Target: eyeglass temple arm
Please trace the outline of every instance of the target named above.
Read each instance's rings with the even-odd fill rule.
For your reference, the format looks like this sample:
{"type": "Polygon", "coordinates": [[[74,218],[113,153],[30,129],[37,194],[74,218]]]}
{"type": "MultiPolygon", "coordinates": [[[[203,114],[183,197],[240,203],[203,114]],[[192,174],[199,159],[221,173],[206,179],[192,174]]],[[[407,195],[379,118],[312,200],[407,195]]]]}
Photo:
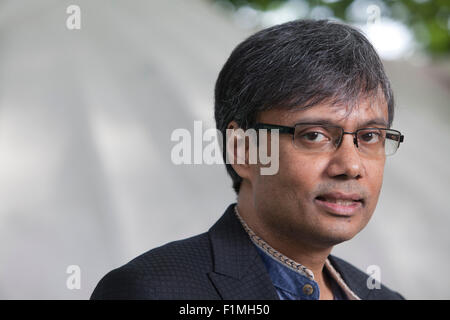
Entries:
{"type": "Polygon", "coordinates": [[[293,134],[295,133],[295,129],[294,127],[290,127],[277,125],[265,124],[261,123],[257,123],[254,127],[256,129],[266,129],[271,130],[278,129],[280,134],[281,133],[293,134]]]}

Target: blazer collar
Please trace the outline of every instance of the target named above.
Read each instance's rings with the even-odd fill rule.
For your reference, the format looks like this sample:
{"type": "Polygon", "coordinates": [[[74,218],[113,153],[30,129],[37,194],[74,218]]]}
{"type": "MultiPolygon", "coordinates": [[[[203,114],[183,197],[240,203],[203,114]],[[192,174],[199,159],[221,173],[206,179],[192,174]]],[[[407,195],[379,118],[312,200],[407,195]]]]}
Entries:
{"type": "Polygon", "coordinates": [[[231,204],[226,210],[222,217],[212,226],[208,232],[212,247],[214,263],[214,271],[209,273],[209,277],[216,287],[223,299],[253,299],[257,300],[262,299],[279,299],[268,273],[259,255],[245,230],[236,216],[233,209],[235,204],[231,204]]]}
{"type": "Polygon", "coordinates": [[[340,259],[332,255],[329,255],[328,259],[333,266],[340,275],[346,284],[361,300],[365,300],[369,299],[374,290],[369,290],[366,283],[367,279],[367,275],[363,274],[364,273],[358,271],[352,266],[340,259]]]}

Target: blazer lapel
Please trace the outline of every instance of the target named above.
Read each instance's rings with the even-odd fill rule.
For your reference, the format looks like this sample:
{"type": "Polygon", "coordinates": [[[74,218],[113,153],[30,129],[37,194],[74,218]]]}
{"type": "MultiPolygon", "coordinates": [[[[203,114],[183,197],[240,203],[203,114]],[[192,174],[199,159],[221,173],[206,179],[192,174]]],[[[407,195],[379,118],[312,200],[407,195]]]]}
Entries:
{"type": "Polygon", "coordinates": [[[328,258],[331,263],[338,273],[339,273],[346,284],[360,299],[364,300],[368,299],[371,294],[371,290],[368,289],[366,284],[367,278],[362,272],[356,272],[354,267],[349,267],[349,265],[342,260],[332,255],[329,255],[328,258]]]}
{"type": "Polygon", "coordinates": [[[223,299],[228,300],[275,300],[279,299],[268,273],[252,242],[234,213],[234,203],[227,208],[224,214],[211,228],[208,232],[212,246],[214,262],[214,271],[209,273],[208,276],[223,299]]]}

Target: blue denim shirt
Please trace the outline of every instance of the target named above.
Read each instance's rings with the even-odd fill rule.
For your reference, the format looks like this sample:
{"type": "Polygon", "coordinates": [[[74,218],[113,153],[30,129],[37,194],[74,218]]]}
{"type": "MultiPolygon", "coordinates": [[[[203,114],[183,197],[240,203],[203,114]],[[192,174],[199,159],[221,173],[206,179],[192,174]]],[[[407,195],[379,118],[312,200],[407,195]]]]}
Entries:
{"type": "MultiPolygon", "coordinates": [[[[320,296],[320,290],[317,282],[283,264],[279,261],[273,258],[258,246],[256,244],[255,246],[263,261],[278,295],[281,300],[318,300],[320,296]]],[[[332,289],[335,300],[345,300],[347,299],[345,295],[334,280],[331,280],[332,284],[332,289]]]]}

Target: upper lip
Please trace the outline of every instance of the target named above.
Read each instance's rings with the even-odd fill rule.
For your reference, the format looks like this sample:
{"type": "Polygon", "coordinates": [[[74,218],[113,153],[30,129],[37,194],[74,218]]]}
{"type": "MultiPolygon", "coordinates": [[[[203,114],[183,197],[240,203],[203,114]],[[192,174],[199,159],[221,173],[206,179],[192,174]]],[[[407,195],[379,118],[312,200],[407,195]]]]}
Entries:
{"type": "Polygon", "coordinates": [[[355,193],[350,194],[346,194],[341,192],[329,192],[331,193],[322,194],[316,197],[317,198],[321,197],[324,198],[328,198],[344,200],[363,201],[363,197],[359,194],[355,193]]]}

